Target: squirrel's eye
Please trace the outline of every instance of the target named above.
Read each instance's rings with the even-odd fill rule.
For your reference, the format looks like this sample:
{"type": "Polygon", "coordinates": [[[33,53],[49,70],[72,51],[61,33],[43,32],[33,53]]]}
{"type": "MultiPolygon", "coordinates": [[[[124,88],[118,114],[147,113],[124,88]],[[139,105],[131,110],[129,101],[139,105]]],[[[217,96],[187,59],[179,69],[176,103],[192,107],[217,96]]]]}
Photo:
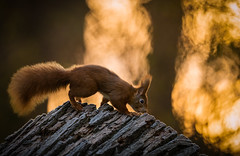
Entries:
{"type": "Polygon", "coordinates": [[[142,105],[143,104],[145,103],[144,99],[139,99],[139,101],[142,105]]]}

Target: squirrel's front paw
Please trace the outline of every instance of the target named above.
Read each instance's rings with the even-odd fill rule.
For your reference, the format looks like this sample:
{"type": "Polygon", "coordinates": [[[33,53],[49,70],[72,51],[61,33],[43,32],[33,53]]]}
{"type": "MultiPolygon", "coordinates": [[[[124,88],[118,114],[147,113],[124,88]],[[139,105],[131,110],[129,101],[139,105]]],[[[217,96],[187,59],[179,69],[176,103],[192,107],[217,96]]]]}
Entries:
{"type": "Polygon", "coordinates": [[[78,111],[81,111],[82,109],[82,108],[81,104],[76,104],[78,105],[74,105],[73,108],[78,111]]]}
{"type": "Polygon", "coordinates": [[[140,116],[142,114],[135,112],[130,112],[129,115],[132,116],[140,116]]]}

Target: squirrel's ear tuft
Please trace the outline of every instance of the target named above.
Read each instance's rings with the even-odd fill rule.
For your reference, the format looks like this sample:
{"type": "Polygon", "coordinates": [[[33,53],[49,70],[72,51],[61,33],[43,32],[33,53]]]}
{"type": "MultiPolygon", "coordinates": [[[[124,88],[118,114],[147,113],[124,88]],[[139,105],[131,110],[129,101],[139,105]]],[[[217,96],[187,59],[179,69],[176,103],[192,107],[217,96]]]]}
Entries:
{"type": "Polygon", "coordinates": [[[150,75],[149,75],[145,76],[145,77],[141,82],[141,86],[142,87],[138,88],[138,94],[142,95],[147,93],[148,90],[150,86],[152,80],[152,76],[150,75]]]}

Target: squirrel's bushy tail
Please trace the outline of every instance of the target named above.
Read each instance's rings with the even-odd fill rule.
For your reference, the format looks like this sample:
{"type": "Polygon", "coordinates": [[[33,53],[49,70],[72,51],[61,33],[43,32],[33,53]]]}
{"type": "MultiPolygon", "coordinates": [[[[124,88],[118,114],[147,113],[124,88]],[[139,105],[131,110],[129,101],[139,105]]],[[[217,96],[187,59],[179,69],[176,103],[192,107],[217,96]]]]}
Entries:
{"type": "Polygon", "coordinates": [[[10,83],[8,88],[8,92],[10,96],[10,100],[13,110],[20,115],[25,115],[29,113],[34,109],[36,105],[42,102],[47,98],[49,93],[56,91],[60,88],[62,87],[66,87],[69,83],[69,74],[68,70],[66,70],[59,64],[55,62],[48,62],[46,63],[41,63],[34,65],[30,66],[26,66],[17,71],[13,76],[10,83]]]}

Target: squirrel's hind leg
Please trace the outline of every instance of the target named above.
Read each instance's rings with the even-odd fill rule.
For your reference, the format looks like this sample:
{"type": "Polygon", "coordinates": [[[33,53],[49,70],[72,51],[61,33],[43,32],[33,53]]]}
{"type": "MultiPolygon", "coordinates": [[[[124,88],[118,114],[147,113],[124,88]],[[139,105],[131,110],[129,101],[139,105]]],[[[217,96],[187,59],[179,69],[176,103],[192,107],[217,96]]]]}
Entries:
{"type": "Polygon", "coordinates": [[[75,97],[75,98],[78,103],[82,103],[81,98],[82,97],[75,97]]]}
{"type": "MultiPolygon", "coordinates": [[[[70,102],[73,108],[77,110],[82,110],[82,106],[76,102],[75,98],[72,94],[70,89],[69,94],[68,92],[70,102]]],[[[78,100],[80,103],[81,101],[79,97],[78,100]],[[79,101],[79,100],[80,100],[80,101],[79,101]]]]}
{"type": "Polygon", "coordinates": [[[106,98],[104,96],[102,99],[101,106],[106,103],[110,101],[106,98]]]}

